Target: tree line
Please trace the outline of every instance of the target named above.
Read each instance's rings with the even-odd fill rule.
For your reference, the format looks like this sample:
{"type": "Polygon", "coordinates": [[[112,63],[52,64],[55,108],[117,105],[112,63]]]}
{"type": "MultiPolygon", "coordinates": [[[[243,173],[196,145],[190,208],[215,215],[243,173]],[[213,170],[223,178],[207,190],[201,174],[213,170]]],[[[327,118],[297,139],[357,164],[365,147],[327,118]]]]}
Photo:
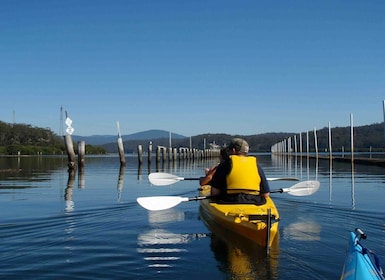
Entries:
{"type": "MultiPolygon", "coordinates": [[[[172,140],[172,147],[177,148],[181,147],[190,148],[190,147],[202,150],[209,147],[209,143],[214,143],[222,147],[226,145],[235,137],[240,137],[245,139],[250,144],[250,152],[270,152],[273,145],[290,137],[293,138],[296,134],[297,148],[299,151],[299,134],[291,133],[281,132],[279,133],[268,133],[252,135],[207,134],[203,134],[181,139],[172,140]]],[[[353,131],[354,141],[354,150],[358,152],[366,152],[370,151],[377,152],[385,152],[384,123],[379,123],[370,125],[354,127],[353,131]]],[[[336,127],[331,129],[332,150],[335,152],[350,151],[351,143],[351,127],[336,127]]],[[[143,151],[146,151],[150,141],[153,147],[160,146],[169,147],[169,138],[158,138],[160,139],[138,140],[134,140],[124,141],[124,148],[126,153],[133,153],[137,151],[138,145],[142,145],[143,151]]],[[[318,151],[329,151],[329,129],[326,127],[316,131],[318,151]]],[[[309,150],[315,152],[315,142],[314,131],[310,131],[301,133],[303,151],[306,151],[307,143],[307,135],[309,139],[309,150]]],[[[102,145],[105,150],[111,153],[117,152],[117,146],[115,142],[102,145]]]]}
{"type": "MultiPolygon", "coordinates": [[[[58,155],[66,153],[63,137],[57,135],[48,128],[34,127],[28,124],[11,124],[0,121],[0,155],[15,155],[19,154],[26,155],[58,155]]],[[[271,146],[287,138],[296,136],[297,141],[299,144],[299,134],[282,132],[277,133],[268,133],[252,135],[233,135],[221,133],[212,134],[208,133],[185,138],[172,140],[172,147],[177,148],[182,147],[200,149],[209,148],[210,142],[222,147],[226,145],[235,137],[241,137],[248,141],[250,148],[250,152],[270,152],[271,146]]],[[[377,123],[364,126],[354,127],[354,147],[355,151],[367,152],[370,151],[385,152],[384,123],[377,123]]],[[[350,127],[336,127],[332,129],[332,149],[334,152],[345,151],[350,151],[351,136],[350,127]]],[[[126,153],[136,153],[138,145],[142,145],[143,151],[147,150],[150,140],[154,149],[158,146],[169,146],[169,138],[160,138],[158,139],[134,140],[124,141],[124,148],[126,153]]],[[[93,154],[118,153],[117,142],[96,146],[86,144],[86,154],[93,154]]],[[[319,151],[325,151],[329,149],[329,129],[326,127],[316,131],[318,148],[319,151]]],[[[303,150],[306,149],[307,134],[309,138],[309,147],[311,151],[315,150],[314,132],[309,130],[308,134],[301,133],[303,150]]],[[[77,152],[77,145],[74,143],[75,152],[77,152]]]]}
{"type": "MultiPolygon", "coordinates": [[[[11,124],[0,121],[0,155],[58,155],[66,153],[63,137],[58,136],[54,132],[47,128],[34,127],[28,124],[11,124]]],[[[90,145],[86,145],[86,152],[94,154],[107,153],[102,147],[94,147],[90,145]]],[[[76,152],[77,147],[76,143],[74,143],[74,148],[76,152]]]]}

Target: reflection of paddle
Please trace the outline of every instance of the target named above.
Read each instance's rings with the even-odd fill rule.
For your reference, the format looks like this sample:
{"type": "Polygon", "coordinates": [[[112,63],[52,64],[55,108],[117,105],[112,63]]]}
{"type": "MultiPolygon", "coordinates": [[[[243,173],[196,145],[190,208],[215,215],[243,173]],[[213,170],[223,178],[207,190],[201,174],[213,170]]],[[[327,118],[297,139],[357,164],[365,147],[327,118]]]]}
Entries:
{"type": "MultiPolygon", "coordinates": [[[[212,196],[199,196],[188,198],[189,197],[171,196],[155,196],[151,197],[141,197],[137,198],[137,202],[145,209],[155,211],[168,209],[174,207],[182,202],[195,201],[212,198],[212,196]]],[[[291,195],[298,196],[306,196],[311,195],[317,191],[320,185],[320,181],[304,181],[299,183],[298,183],[289,188],[283,188],[276,190],[271,191],[271,193],[287,193],[291,195]]]]}
{"type": "MultiPolygon", "coordinates": [[[[177,176],[172,174],[160,172],[155,172],[157,173],[152,173],[148,176],[150,183],[156,186],[161,186],[170,185],[176,183],[180,181],[191,180],[198,180],[201,178],[185,178],[177,176]]],[[[295,181],[299,181],[299,178],[287,177],[285,178],[267,178],[268,181],[276,181],[280,180],[295,181]]]]}

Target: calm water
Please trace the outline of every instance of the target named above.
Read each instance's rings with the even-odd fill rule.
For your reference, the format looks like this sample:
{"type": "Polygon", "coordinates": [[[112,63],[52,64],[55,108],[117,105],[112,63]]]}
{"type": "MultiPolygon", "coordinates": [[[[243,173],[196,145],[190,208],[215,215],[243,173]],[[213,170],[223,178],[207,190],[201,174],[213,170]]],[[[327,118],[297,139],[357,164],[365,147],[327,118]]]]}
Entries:
{"type": "MultiPolygon", "coordinates": [[[[269,257],[265,257],[260,249],[219,229],[209,229],[200,217],[199,202],[185,202],[172,209],[158,212],[148,212],[136,203],[137,196],[171,195],[196,196],[198,185],[197,181],[183,181],[168,187],[156,187],[149,184],[147,176],[150,172],[163,171],[186,177],[199,177],[203,172],[204,167],[211,166],[215,161],[186,161],[148,166],[147,161],[139,169],[136,157],[127,157],[127,166],[121,171],[118,156],[87,157],[83,175],[67,173],[66,158],[40,157],[0,158],[0,233],[2,248],[0,255],[0,278],[7,279],[194,279],[202,278],[231,279],[339,279],[344,261],[349,231],[359,227],[366,231],[368,238],[365,244],[377,252],[385,263],[385,210],[384,206],[385,184],[385,169],[378,167],[357,165],[353,167],[348,163],[334,163],[331,168],[328,160],[319,161],[294,158],[290,160],[264,155],[257,156],[268,177],[282,177],[295,176],[303,180],[316,179],[321,182],[320,190],[311,196],[297,197],[286,194],[273,194],[281,215],[279,227],[280,236],[269,257]]],[[[271,190],[289,186],[293,182],[271,182],[271,190]]]]}

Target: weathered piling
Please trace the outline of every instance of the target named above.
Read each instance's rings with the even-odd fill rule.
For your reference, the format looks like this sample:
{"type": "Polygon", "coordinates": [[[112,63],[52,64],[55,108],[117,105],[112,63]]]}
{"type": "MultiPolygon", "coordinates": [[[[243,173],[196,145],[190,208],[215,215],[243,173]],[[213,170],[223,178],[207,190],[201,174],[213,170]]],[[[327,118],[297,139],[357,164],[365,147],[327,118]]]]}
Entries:
{"type": "Polygon", "coordinates": [[[85,145],[85,141],[79,141],[78,144],[78,166],[80,167],[84,167],[85,161],[85,151],[86,147],[85,145]]]}
{"type": "Polygon", "coordinates": [[[177,159],[177,150],[175,147],[173,150],[173,160],[176,161],[177,159]]]}
{"type": "Polygon", "coordinates": [[[123,142],[121,137],[119,137],[117,141],[118,145],[118,150],[120,161],[120,163],[123,167],[126,163],[124,152],[123,142]]]}
{"type": "Polygon", "coordinates": [[[167,158],[167,151],[165,147],[162,147],[162,161],[165,161],[167,158]]]}
{"type": "Polygon", "coordinates": [[[64,113],[66,114],[66,118],[65,123],[67,126],[66,130],[66,134],[64,137],[65,146],[67,151],[68,159],[68,167],[71,169],[76,169],[76,163],[75,154],[73,146],[72,136],[71,136],[74,131],[73,127],[72,126],[72,121],[68,116],[67,111],[64,113]]]}
{"type": "Polygon", "coordinates": [[[124,151],[123,141],[121,136],[119,122],[117,122],[118,136],[117,142],[118,144],[118,150],[120,161],[121,166],[125,166],[126,162],[125,158],[124,151]]]}
{"type": "Polygon", "coordinates": [[[65,146],[67,151],[68,159],[68,167],[71,169],[76,169],[76,159],[71,135],[68,134],[64,136],[65,146]]]}
{"type": "Polygon", "coordinates": [[[172,147],[169,147],[168,150],[168,160],[171,161],[172,161],[173,157],[173,151],[172,147]]]}
{"type": "Polygon", "coordinates": [[[123,188],[124,182],[124,177],[125,167],[126,166],[122,165],[120,167],[118,179],[117,185],[118,197],[118,202],[120,202],[121,198],[121,193],[123,188]]]}
{"type": "Polygon", "coordinates": [[[148,146],[148,162],[149,166],[151,164],[152,156],[152,143],[151,140],[148,146]]]}
{"type": "Polygon", "coordinates": [[[156,155],[156,162],[159,162],[160,160],[161,147],[159,146],[157,146],[156,155]]]}
{"type": "Polygon", "coordinates": [[[143,161],[142,156],[142,145],[139,144],[137,147],[138,159],[138,163],[141,165],[143,161]]]}

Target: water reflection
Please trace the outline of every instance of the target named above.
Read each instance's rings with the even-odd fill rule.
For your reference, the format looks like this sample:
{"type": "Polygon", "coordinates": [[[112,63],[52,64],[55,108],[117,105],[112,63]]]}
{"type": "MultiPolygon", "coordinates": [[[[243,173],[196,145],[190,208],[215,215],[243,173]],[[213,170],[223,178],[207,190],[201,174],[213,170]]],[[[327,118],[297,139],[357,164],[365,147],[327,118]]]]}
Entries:
{"type": "Polygon", "coordinates": [[[64,198],[66,203],[66,208],[64,209],[68,212],[73,211],[74,207],[73,194],[73,188],[75,180],[76,174],[76,170],[72,169],[68,169],[68,177],[67,186],[65,190],[64,198]]]}
{"type": "Polygon", "coordinates": [[[355,192],[354,175],[354,163],[352,160],[351,165],[351,192],[352,206],[353,211],[355,208],[355,192]]]}
{"type": "Polygon", "coordinates": [[[184,248],[177,245],[189,243],[189,236],[181,234],[175,234],[163,229],[153,229],[146,232],[139,234],[137,240],[138,247],[137,250],[138,253],[144,254],[144,260],[149,261],[148,267],[162,268],[166,268],[174,266],[174,262],[180,259],[181,257],[180,253],[188,251],[184,248]]]}
{"type": "Polygon", "coordinates": [[[185,220],[185,212],[181,211],[176,208],[160,211],[148,211],[148,220],[150,225],[155,226],[159,225],[160,224],[174,222],[180,222],[185,220]]]}
{"type": "Polygon", "coordinates": [[[202,214],[203,209],[200,207],[201,216],[208,229],[212,232],[211,239],[211,248],[217,261],[220,263],[220,267],[225,273],[230,275],[229,279],[278,279],[279,240],[279,236],[275,239],[267,257],[266,253],[266,249],[258,245],[258,244],[232,232],[218,224],[214,222],[207,222],[202,214]]]}
{"type": "Polygon", "coordinates": [[[332,199],[332,187],[333,171],[333,167],[332,169],[333,162],[331,157],[330,156],[329,163],[329,201],[333,200],[332,199]]]}
{"type": "Polygon", "coordinates": [[[283,232],[285,237],[289,239],[304,241],[314,241],[322,239],[320,238],[321,226],[317,223],[313,221],[301,221],[303,222],[299,222],[293,223],[288,226],[284,228],[283,232]]]}
{"type": "MultiPolygon", "coordinates": [[[[356,166],[353,161],[342,162],[334,160],[334,163],[332,157],[315,157],[307,155],[304,157],[299,157],[299,161],[295,155],[293,160],[292,156],[284,155],[276,155],[272,154],[271,157],[273,165],[277,165],[287,171],[289,176],[292,176],[291,171],[292,168],[290,162],[293,161],[295,165],[299,164],[299,175],[295,170],[295,176],[302,179],[306,176],[307,180],[318,180],[319,175],[328,174],[328,188],[329,186],[328,199],[330,205],[333,200],[333,180],[342,176],[349,176],[350,182],[350,194],[351,200],[350,202],[352,211],[356,209],[355,182],[355,174],[357,169],[367,176],[383,177],[383,169],[379,167],[364,165],[364,164],[356,166]],[[305,171],[302,170],[302,161],[305,161],[305,171]]],[[[342,190],[340,189],[334,189],[334,192],[342,190]]],[[[297,170],[297,166],[293,169],[297,170]]]]}
{"type": "Polygon", "coordinates": [[[117,185],[118,197],[117,201],[120,202],[121,200],[121,195],[124,184],[124,180],[125,166],[123,165],[121,165],[119,171],[119,173],[117,185]]]}
{"type": "Polygon", "coordinates": [[[196,239],[203,238],[209,236],[205,233],[175,233],[160,227],[171,222],[177,222],[184,221],[185,217],[184,212],[173,209],[161,211],[148,211],[148,219],[149,223],[153,228],[149,229],[149,230],[139,234],[137,238],[137,246],[138,244],[137,252],[143,254],[143,259],[148,263],[148,267],[160,269],[161,268],[169,268],[176,265],[176,261],[180,260],[182,256],[187,250],[185,245],[196,239]]]}
{"type": "Polygon", "coordinates": [[[142,180],[142,164],[140,164],[138,165],[137,180],[140,181],[142,180]]]}
{"type": "Polygon", "coordinates": [[[294,176],[299,178],[302,180],[318,180],[319,166],[319,157],[313,158],[308,154],[304,157],[296,155],[281,155],[271,154],[272,165],[280,167],[283,171],[282,173],[288,176],[294,176]],[[304,164],[306,167],[304,172],[303,168],[304,164]],[[314,168],[310,166],[314,164],[314,168]],[[310,173],[314,171],[314,175],[310,173]],[[294,163],[294,168],[293,166],[294,163]]]}
{"type": "Polygon", "coordinates": [[[84,167],[79,167],[78,172],[78,188],[81,189],[85,188],[85,180],[84,167]]]}

